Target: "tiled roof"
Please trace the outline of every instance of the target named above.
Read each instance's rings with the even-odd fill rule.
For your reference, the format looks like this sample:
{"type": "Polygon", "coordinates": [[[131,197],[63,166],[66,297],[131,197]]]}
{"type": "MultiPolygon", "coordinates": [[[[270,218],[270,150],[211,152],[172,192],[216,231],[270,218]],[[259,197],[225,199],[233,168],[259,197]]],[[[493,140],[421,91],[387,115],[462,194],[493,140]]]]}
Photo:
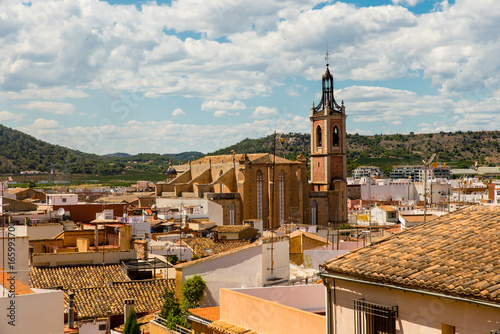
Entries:
{"type": "MultiPolygon", "coordinates": [[[[297,230],[290,233],[290,239],[297,237],[300,237],[302,234],[305,237],[321,242],[326,244],[327,243],[327,239],[323,237],[321,237],[313,233],[297,230]]],[[[331,230],[330,235],[332,235],[336,232],[331,230]]],[[[328,241],[328,243],[332,243],[330,242],[328,241]]]]}
{"type": "MultiPolygon", "coordinates": [[[[191,162],[192,165],[201,164],[206,164],[213,163],[211,164],[228,163],[233,163],[233,155],[217,155],[215,156],[206,156],[191,162]]],[[[255,164],[262,163],[273,163],[273,155],[266,153],[257,153],[255,154],[246,154],[249,161],[255,164]]],[[[277,156],[276,157],[276,164],[283,163],[298,163],[293,161],[277,156]]],[[[243,158],[243,154],[236,154],[234,157],[234,161],[237,163],[243,158]]]]}
{"type": "MultiPolygon", "coordinates": [[[[412,223],[423,223],[424,221],[424,215],[422,214],[403,214],[402,216],[407,222],[412,223]]],[[[439,217],[438,216],[433,214],[426,214],[426,220],[427,222],[435,219],[439,217]]]]}
{"type": "Polygon", "coordinates": [[[386,283],[469,298],[475,298],[500,303],[500,206],[474,206],[450,213],[430,222],[412,227],[392,236],[329,261],[321,265],[327,272],[345,275],[365,280],[386,283]]]}
{"type": "Polygon", "coordinates": [[[220,252],[214,255],[191,261],[182,263],[175,265],[176,268],[182,268],[191,266],[196,264],[205,262],[228,255],[250,248],[260,246],[258,245],[260,244],[256,243],[251,244],[247,243],[245,246],[241,246],[237,248],[235,248],[222,252],[220,252]]]}
{"type": "MultiPolygon", "coordinates": [[[[161,309],[164,302],[164,293],[166,288],[174,291],[175,287],[174,280],[154,279],[155,280],[136,281],[120,282],[100,287],[84,288],[72,290],[75,294],[75,302],[76,320],[104,317],[107,317],[107,310],[111,311],[111,315],[118,315],[123,314],[124,304],[124,300],[128,298],[135,298],[135,303],[134,307],[137,313],[153,312],[161,309]]],[[[64,297],[65,305],[65,312],[67,312],[69,301],[67,290],[64,297]]]]}
{"type": "Polygon", "coordinates": [[[381,209],[387,212],[392,212],[397,211],[394,207],[387,205],[379,205],[381,206],[377,206],[381,209]]]}
{"type": "Polygon", "coordinates": [[[216,321],[220,319],[220,308],[221,307],[218,306],[214,307],[210,307],[193,309],[189,309],[189,312],[195,316],[204,320],[207,321],[211,322],[216,321]]]}
{"type": "Polygon", "coordinates": [[[221,233],[237,233],[249,228],[251,228],[251,226],[245,225],[220,225],[213,228],[212,231],[215,231],[221,233]]]}
{"type": "Polygon", "coordinates": [[[81,266],[59,267],[52,268],[40,267],[32,267],[30,273],[30,286],[34,288],[49,289],[53,288],[74,289],[89,287],[103,286],[112,281],[129,281],[129,278],[122,269],[120,265],[97,265],[95,266],[81,266]]]}
{"type": "Polygon", "coordinates": [[[217,320],[208,325],[209,328],[216,330],[224,334],[257,334],[257,332],[253,331],[240,327],[237,326],[223,320],[217,320]]]}
{"type": "MultiPolygon", "coordinates": [[[[15,289],[15,295],[22,295],[34,293],[31,289],[31,288],[8,273],[4,272],[4,268],[0,267],[0,291],[5,291],[10,291],[11,287],[12,277],[15,281],[14,285],[15,289]]],[[[1,295],[3,294],[0,292],[0,296],[1,295]]]]}
{"type": "Polygon", "coordinates": [[[209,238],[188,238],[182,240],[185,244],[189,246],[194,252],[202,257],[213,255],[223,252],[242,247],[247,245],[251,242],[247,241],[241,241],[219,242],[215,242],[209,238]]]}

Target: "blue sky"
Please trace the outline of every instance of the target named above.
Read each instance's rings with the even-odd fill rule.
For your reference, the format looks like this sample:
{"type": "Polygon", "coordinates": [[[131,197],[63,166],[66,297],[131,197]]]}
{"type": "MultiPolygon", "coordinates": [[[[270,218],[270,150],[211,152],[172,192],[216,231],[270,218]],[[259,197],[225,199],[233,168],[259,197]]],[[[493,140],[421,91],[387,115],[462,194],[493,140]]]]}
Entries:
{"type": "Polygon", "coordinates": [[[428,0],[358,1],[268,0],[200,0],[151,1],[45,0],[41,1],[7,1],[0,4],[0,123],[25,132],[48,142],[87,152],[101,154],[116,152],[138,153],[143,152],[169,153],[195,150],[207,153],[247,138],[258,138],[276,131],[305,133],[310,131],[309,116],[312,102],[318,103],[327,45],[337,101],[345,100],[348,132],[364,134],[484,130],[500,130],[500,44],[498,30],[500,19],[500,3],[493,0],[432,1],[428,0]]]}

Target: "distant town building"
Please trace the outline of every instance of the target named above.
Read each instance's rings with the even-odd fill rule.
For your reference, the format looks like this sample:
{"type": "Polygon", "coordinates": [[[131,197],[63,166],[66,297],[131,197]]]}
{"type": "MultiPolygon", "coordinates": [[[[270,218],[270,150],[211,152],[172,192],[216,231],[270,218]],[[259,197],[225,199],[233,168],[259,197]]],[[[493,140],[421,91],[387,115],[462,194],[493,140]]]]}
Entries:
{"type": "Polygon", "coordinates": [[[360,166],[353,170],[352,175],[353,179],[359,179],[363,177],[379,177],[383,175],[383,172],[381,168],[373,166],[360,166]]]}
{"type": "Polygon", "coordinates": [[[422,182],[424,178],[424,166],[395,166],[391,172],[390,173],[390,178],[393,179],[411,179],[412,182],[422,182]]]}

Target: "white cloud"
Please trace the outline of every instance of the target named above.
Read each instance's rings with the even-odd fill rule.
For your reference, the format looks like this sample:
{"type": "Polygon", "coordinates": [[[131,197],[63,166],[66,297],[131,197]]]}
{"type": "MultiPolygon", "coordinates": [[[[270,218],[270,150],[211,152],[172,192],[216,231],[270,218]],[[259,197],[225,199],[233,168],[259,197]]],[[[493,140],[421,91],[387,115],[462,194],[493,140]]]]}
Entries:
{"type": "Polygon", "coordinates": [[[38,129],[54,129],[59,127],[59,123],[55,120],[50,120],[39,118],[38,118],[31,124],[31,128],[38,129]]]}
{"type": "Polygon", "coordinates": [[[28,104],[16,105],[17,108],[39,111],[47,112],[62,115],[69,115],[73,113],[75,109],[73,105],[69,103],[65,103],[45,101],[29,101],[28,104]]]}
{"type": "Polygon", "coordinates": [[[278,116],[278,109],[274,108],[271,108],[263,106],[260,106],[256,107],[252,115],[252,117],[257,118],[267,118],[271,117],[278,116]]]}
{"type": "Polygon", "coordinates": [[[177,116],[182,116],[187,114],[180,108],[176,108],[172,113],[172,116],[176,117],[177,116]]]}
{"type": "Polygon", "coordinates": [[[217,110],[219,111],[215,111],[214,114],[215,117],[222,117],[227,116],[230,114],[225,110],[217,110]]]}
{"type": "Polygon", "coordinates": [[[17,114],[7,111],[0,111],[0,121],[4,122],[7,121],[12,121],[17,122],[23,120],[25,114],[17,114]]]}
{"type": "Polygon", "coordinates": [[[245,104],[242,102],[238,100],[237,100],[232,103],[228,101],[205,101],[201,106],[201,110],[209,111],[210,110],[243,110],[247,108],[245,104]]]}

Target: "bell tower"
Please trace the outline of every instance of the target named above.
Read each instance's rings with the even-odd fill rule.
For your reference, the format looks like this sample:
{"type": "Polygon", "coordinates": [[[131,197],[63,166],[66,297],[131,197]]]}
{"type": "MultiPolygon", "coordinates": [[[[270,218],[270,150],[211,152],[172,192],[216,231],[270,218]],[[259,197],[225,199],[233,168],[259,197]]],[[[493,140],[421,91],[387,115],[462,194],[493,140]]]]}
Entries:
{"type": "Polygon", "coordinates": [[[333,78],[329,70],[329,63],[322,78],[322,97],[320,103],[316,106],[312,105],[310,118],[311,122],[311,182],[313,187],[313,191],[319,191],[334,190],[334,181],[345,181],[347,176],[346,167],[346,122],[345,107],[342,100],[341,106],[336,102],[334,97],[333,78]]]}
{"type": "Polygon", "coordinates": [[[311,194],[310,192],[311,212],[313,224],[326,225],[331,222],[336,226],[347,221],[347,185],[346,180],[347,176],[346,165],[346,120],[345,107],[342,101],[340,106],[336,101],[334,95],[334,82],[327,63],[325,72],[322,78],[322,95],[320,103],[316,106],[312,105],[310,118],[311,124],[311,194]]]}

